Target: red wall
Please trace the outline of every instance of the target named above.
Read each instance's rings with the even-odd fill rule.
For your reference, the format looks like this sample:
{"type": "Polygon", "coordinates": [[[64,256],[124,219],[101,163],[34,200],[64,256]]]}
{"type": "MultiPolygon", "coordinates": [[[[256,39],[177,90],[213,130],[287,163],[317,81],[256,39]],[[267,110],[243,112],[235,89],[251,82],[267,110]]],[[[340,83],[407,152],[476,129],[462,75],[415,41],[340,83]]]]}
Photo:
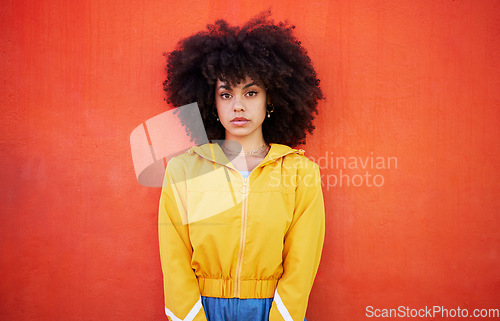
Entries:
{"type": "Polygon", "coordinates": [[[157,242],[157,206],[160,189],[140,186],[135,177],[128,138],[135,126],[167,109],[163,98],[164,58],[161,53],[172,49],[179,37],[187,36],[222,16],[237,25],[270,6],[276,19],[289,18],[316,66],[328,100],[321,104],[315,132],[305,147],[307,155],[321,163],[327,212],[327,235],[321,266],[311,297],[307,315],[310,320],[363,320],[367,306],[382,308],[441,306],[448,308],[500,308],[500,204],[499,199],[500,129],[500,2],[495,0],[306,1],[298,3],[258,1],[76,1],[3,1],[0,16],[1,191],[0,242],[0,320],[164,320],[161,272],[157,242]],[[334,163],[338,156],[350,161],[347,169],[334,163]],[[393,158],[392,168],[382,168],[381,159],[393,158]],[[352,156],[367,162],[365,168],[352,162],[352,156]],[[366,177],[376,177],[377,187],[366,177]]]}

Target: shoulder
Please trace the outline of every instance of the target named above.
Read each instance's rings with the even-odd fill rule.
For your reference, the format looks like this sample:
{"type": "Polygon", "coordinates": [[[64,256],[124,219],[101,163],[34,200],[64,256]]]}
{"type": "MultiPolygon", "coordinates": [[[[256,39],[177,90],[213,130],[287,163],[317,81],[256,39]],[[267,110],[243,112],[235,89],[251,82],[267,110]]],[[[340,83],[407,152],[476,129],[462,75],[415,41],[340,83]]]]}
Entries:
{"type": "Polygon", "coordinates": [[[172,163],[176,164],[181,163],[189,163],[189,162],[194,160],[197,153],[209,153],[211,144],[209,143],[204,143],[206,144],[192,146],[183,151],[179,153],[168,161],[168,163],[172,163]]]}
{"type": "Polygon", "coordinates": [[[303,149],[296,149],[290,148],[292,152],[284,156],[284,164],[291,165],[299,171],[304,172],[319,172],[319,168],[318,164],[313,161],[306,156],[306,151],[303,149]]]}
{"type": "Polygon", "coordinates": [[[186,172],[200,167],[206,166],[213,163],[213,156],[215,151],[215,160],[221,160],[220,152],[214,145],[210,143],[199,145],[195,145],[189,148],[184,151],[173,157],[167,162],[166,169],[170,171],[174,170],[178,171],[182,171],[186,172]]]}
{"type": "Polygon", "coordinates": [[[191,147],[183,152],[169,159],[166,166],[166,169],[170,171],[175,170],[180,170],[187,167],[188,165],[193,163],[194,159],[194,156],[191,147]]]}

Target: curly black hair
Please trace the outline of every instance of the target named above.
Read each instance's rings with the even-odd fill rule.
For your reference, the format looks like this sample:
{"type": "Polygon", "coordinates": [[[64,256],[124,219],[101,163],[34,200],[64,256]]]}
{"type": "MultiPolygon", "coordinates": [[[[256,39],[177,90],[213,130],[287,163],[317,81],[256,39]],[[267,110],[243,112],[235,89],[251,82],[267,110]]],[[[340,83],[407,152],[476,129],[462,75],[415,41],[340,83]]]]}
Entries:
{"type": "MultiPolygon", "coordinates": [[[[263,83],[275,110],[271,117],[264,120],[263,127],[263,135],[266,143],[279,143],[294,147],[299,144],[305,144],[306,131],[312,134],[315,127],[312,123],[314,114],[318,114],[317,105],[319,100],[324,99],[319,80],[305,49],[293,34],[294,26],[284,22],[275,23],[269,18],[270,10],[256,16],[241,27],[229,25],[225,20],[218,20],[213,24],[208,24],[205,30],[179,41],[175,50],[164,54],[167,58],[167,78],[163,83],[167,96],[167,102],[177,107],[197,101],[206,131],[209,140],[224,140],[225,130],[221,123],[216,120],[214,103],[215,99],[215,86],[219,78],[235,86],[248,76],[263,83]]],[[[189,128],[187,132],[200,130],[196,128],[189,128]]]]}

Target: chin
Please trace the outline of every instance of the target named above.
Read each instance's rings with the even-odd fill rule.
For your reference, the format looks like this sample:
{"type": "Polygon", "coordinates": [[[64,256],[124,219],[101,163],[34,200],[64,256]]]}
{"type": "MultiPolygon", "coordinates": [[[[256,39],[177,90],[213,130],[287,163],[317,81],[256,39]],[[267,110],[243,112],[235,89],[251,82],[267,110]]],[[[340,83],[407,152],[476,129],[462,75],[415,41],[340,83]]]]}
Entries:
{"type": "MultiPolygon", "coordinates": [[[[230,136],[235,137],[242,138],[251,135],[254,131],[255,130],[251,130],[242,128],[239,130],[234,130],[228,131],[230,135],[230,136]]],[[[228,136],[226,133],[226,137],[228,136]]]]}

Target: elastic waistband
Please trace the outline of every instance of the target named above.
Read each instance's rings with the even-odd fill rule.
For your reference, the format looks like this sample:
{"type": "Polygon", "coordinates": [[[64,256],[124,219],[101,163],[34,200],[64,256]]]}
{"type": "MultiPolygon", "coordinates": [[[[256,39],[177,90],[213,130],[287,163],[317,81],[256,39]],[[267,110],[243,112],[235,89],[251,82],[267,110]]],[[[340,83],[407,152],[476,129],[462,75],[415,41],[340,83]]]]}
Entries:
{"type": "MultiPolygon", "coordinates": [[[[278,281],[278,279],[266,279],[262,280],[240,280],[240,294],[239,298],[245,299],[252,298],[273,298],[278,281]]],[[[235,280],[231,279],[218,279],[198,277],[198,280],[201,296],[225,298],[234,298],[235,296],[234,290],[235,286],[235,280]]]]}

